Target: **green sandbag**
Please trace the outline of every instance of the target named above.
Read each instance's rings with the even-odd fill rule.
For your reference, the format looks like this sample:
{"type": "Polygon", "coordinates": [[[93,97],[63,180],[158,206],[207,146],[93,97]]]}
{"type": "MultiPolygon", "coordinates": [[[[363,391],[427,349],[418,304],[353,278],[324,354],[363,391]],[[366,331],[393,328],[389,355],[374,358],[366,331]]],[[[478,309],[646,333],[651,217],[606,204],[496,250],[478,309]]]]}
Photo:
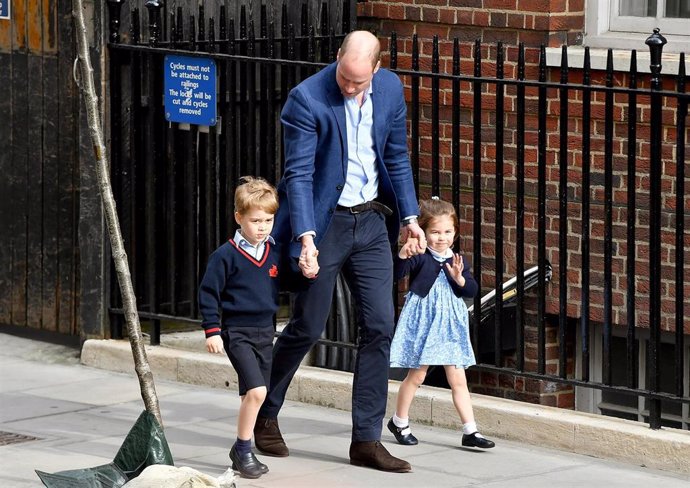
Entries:
{"type": "Polygon", "coordinates": [[[36,470],[37,474],[46,488],[120,488],[130,480],[135,478],[148,466],[158,464],[174,466],[173,459],[162,428],[153,415],[144,410],[127,435],[112,463],[90,468],[62,471],[55,473],[48,473],[36,470]]]}
{"type": "Polygon", "coordinates": [[[148,465],[161,464],[174,466],[173,458],[166,440],[163,429],[152,414],[147,411],[143,411],[123,442],[113,462],[131,479],[136,478],[148,465]]]}
{"type": "Polygon", "coordinates": [[[63,471],[55,473],[48,473],[37,470],[35,471],[43,483],[48,488],[119,488],[129,481],[124,472],[113,463],[107,464],[95,467],[82,469],[63,471]]]}

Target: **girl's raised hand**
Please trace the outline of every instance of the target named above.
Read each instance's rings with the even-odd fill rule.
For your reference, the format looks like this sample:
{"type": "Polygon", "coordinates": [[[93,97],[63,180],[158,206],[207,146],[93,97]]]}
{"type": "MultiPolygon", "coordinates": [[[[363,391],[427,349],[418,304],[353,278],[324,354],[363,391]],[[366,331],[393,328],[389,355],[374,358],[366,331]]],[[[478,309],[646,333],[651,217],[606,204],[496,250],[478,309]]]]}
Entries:
{"type": "Polygon", "coordinates": [[[446,262],[446,267],[448,271],[451,276],[461,287],[465,287],[465,279],[462,274],[464,267],[463,258],[457,253],[453,255],[452,265],[446,262]]]}

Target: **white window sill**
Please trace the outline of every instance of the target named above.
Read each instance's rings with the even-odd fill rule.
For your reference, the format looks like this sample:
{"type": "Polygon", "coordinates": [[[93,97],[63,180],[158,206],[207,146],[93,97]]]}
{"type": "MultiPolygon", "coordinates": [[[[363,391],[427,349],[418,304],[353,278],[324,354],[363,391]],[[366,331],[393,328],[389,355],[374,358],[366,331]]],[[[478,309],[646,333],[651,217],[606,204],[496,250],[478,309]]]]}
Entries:
{"type": "MultiPolygon", "coordinates": [[[[631,49],[637,49],[637,72],[642,73],[650,73],[650,55],[649,50],[643,39],[641,46],[629,44],[621,49],[614,46],[607,46],[613,48],[613,71],[630,72],[631,49]]],[[[590,65],[592,70],[605,70],[607,61],[607,48],[594,47],[590,45],[590,65]]],[[[677,75],[680,61],[680,54],[676,53],[664,52],[662,56],[662,74],[677,75]]],[[[585,50],[583,46],[568,46],[567,51],[569,69],[579,69],[583,68],[585,50]]],[[[549,47],[546,51],[546,62],[548,67],[560,67],[562,49],[549,47]]],[[[686,56],[685,62],[686,68],[686,73],[690,74],[690,57],[686,56]]]]}

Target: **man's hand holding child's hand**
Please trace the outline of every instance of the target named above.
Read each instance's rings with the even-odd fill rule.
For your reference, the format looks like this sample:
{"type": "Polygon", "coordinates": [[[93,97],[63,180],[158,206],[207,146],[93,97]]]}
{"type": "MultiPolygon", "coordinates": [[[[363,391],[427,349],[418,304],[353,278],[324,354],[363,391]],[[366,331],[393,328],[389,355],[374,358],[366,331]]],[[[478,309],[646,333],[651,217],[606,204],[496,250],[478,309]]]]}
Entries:
{"type": "Polygon", "coordinates": [[[316,277],[320,268],[317,259],[319,252],[314,244],[312,235],[306,235],[302,237],[302,250],[299,259],[299,267],[305,277],[311,279],[316,277]]]}
{"type": "Polygon", "coordinates": [[[407,259],[413,256],[424,253],[426,249],[426,240],[420,241],[418,237],[409,236],[401,248],[399,252],[399,257],[402,259],[407,259]]]}

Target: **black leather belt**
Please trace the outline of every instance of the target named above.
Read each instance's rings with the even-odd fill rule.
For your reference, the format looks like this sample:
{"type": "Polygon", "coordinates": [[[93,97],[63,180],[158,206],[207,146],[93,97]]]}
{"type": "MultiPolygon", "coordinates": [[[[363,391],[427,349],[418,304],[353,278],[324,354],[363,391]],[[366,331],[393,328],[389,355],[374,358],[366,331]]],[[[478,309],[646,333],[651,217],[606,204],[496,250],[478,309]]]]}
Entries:
{"type": "Polygon", "coordinates": [[[388,217],[393,214],[392,210],[387,206],[377,201],[374,200],[350,207],[343,206],[339,205],[335,206],[337,211],[347,211],[352,214],[356,214],[372,210],[376,211],[388,217]]]}

